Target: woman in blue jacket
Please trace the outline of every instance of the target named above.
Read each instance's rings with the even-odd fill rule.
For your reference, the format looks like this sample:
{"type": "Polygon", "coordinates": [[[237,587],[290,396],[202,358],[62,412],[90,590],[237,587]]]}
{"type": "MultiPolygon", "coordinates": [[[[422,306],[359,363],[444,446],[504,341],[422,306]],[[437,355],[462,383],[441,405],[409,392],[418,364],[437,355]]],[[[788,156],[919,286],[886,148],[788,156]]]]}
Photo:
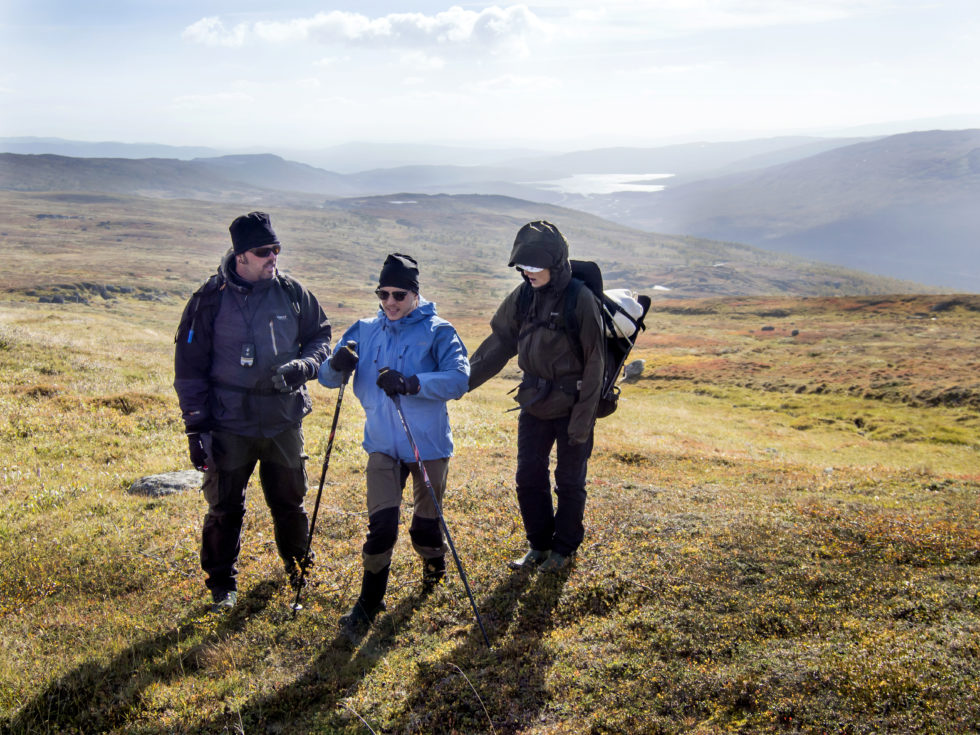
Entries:
{"type": "Polygon", "coordinates": [[[410,256],[396,253],[388,256],[383,264],[376,293],[382,305],[376,317],[354,322],[337,344],[342,345],[319,370],[319,383],[329,387],[339,387],[345,374],[353,371],[353,390],[366,412],[363,446],[368,455],[366,471],[368,530],[361,554],[364,568],[360,595],[351,610],[339,622],[350,633],[361,635],[385,606],[383,600],[388,581],[393,548],[397,538],[402,491],[410,474],[413,478],[414,510],[410,532],[413,547],[423,560],[423,584],[426,589],[438,584],[445,575],[445,546],[438,512],[422,477],[392,398],[397,397],[441,506],[453,444],[446,402],[463,396],[468,389],[469,365],[466,349],[451,323],[437,316],[435,304],[419,296],[419,264],[410,256]]]}

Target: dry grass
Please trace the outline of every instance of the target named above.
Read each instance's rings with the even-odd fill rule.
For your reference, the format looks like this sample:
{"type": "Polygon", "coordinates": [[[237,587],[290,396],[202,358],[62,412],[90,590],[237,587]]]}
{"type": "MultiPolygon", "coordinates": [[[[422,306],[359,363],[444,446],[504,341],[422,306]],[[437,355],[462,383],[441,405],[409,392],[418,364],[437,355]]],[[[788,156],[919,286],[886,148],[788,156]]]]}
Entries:
{"type": "MultiPolygon", "coordinates": [[[[846,390],[863,372],[846,346],[862,343],[866,322],[831,301],[819,306],[826,336],[819,353],[785,336],[764,336],[738,304],[702,304],[708,313],[657,313],[638,353],[649,362],[646,376],[626,388],[621,410],[600,424],[590,476],[586,540],[573,571],[555,578],[514,575],[504,565],[525,543],[512,491],[515,421],[505,394],[514,381],[509,373],[451,407],[458,445],[445,512],[494,648],[486,650],[457,575],[426,599],[404,529],[396,551],[388,613],[358,647],[337,636],[336,620],[355,597],[364,524],[359,406],[346,401],[315,538],[318,563],[303,613],[291,618],[291,594],[279,582],[268,513],[254,491],[245,530],[241,604],[226,618],[209,615],[196,556],[203,501],[194,492],[152,500],[125,492],[137,476],[186,467],[176,402],[170,388],[171,328],[181,304],[127,299],[114,306],[6,303],[0,312],[0,434],[4,443],[0,528],[5,560],[0,570],[0,731],[13,733],[374,732],[406,733],[974,732],[980,722],[980,617],[977,422],[970,409],[846,390]],[[825,378],[826,392],[801,392],[749,374],[745,360],[825,378]],[[892,427],[886,433],[854,424],[852,415],[892,427]]],[[[968,368],[942,371],[909,359],[907,396],[949,385],[975,390],[968,368]]],[[[980,333],[978,313],[960,306],[939,318],[957,320],[935,347],[964,355],[980,333]]],[[[315,387],[316,413],[305,423],[312,463],[318,468],[336,393],[315,387]]],[[[877,325],[908,351],[918,332],[891,328],[907,317],[901,310],[879,315],[877,325]]],[[[480,336],[479,315],[462,318],[470,345],[480,336]]],[[[867,350],[860,359],[894,361],[867,350]]]]}
{"type": "MultiPolygon", "coordinates": [[[[172,379],[172,335],[184,297],[214,266],[226,243],[222,226],[243,208],[190,202],[153,203],[114,197],[84,202],[58,195],[40,199],[53,218],[37,219],[38,196],[7,194],[0,198],[12,247],[0,302],[0,639],[0,733],[457,733],[976,732],[980,727],[980,505],[977,351],[980,323],[977,296],[659,301],[635,355],[648,361],[643,378],[625,387],[621,409],[599,425],[590,474],[586,540],[572,572],[554,578],[514,575],[504,563],[525,548],[513,490],[516,420],[506,393],[518,379],[514,368],[450,407],[457,444],[445,512],[492,643],[487,651],[455,571],[445,586],[424,598],[403,517],[386,614],[359,646],[338,638],[337,620],[357,593],[364,526],[360,407],[347,394],[316,533],[317,564],[302,613],[292,619],[292,595],[281,582],[268,513],[253,482],[245,528],[239,607],[228,617],[210,616],[197,559],[203,499],[193,492],[151,499],[126,492],[140,476],[188,467],[172,379]],[[53,294],[68,299],[62,305],[37,303],[53,294]]],[[[399,225],[386,214],[295,211],[280,214],[297,245],[285,260],[317,293],[338,330],[373,308],[369,286],[382,256],[395,242],[432,248],[434,297],[472,348],[484,337],[490,312],[513,283],[488,242],[505,242],[515,223],[486,214],[492,233],[399,225]]],[[[337,393],[314,387],[315,412],[304,425],[316,478],[337,393]]],[[[645,259],[638,241],[609,242],[623,252],[623,268],[645,259]]]]}

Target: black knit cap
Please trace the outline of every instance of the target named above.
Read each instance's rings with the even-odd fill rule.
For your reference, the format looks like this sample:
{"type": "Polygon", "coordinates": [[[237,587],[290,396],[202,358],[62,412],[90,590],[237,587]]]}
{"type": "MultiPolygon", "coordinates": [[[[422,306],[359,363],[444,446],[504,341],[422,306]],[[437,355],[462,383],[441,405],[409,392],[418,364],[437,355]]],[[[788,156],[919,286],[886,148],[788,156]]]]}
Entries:
{"type": "Polygon", "coordinates": [[[398,253],[388,255],[382,267],[379,279],[379,287],[395,287],[419,293],[419,271],[417,261],[411,256],[398,253]]]}
{"type": "Polygon", "coordinates": [[[236,218],[229,227],[235,255],[240,254],[257,247],[280,243],[271,225],[270,216],[265,212],[254,211],[236,218]]]}

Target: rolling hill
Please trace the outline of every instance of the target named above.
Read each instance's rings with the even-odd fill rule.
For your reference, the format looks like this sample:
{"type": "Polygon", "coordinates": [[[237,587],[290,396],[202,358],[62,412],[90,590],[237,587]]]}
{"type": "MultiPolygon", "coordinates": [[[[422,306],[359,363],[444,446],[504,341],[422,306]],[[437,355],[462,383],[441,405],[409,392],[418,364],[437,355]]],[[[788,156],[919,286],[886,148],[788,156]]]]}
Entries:
{"type": "MultiPolygon", "coordinates": [[[[789,163],[668,189],[658,194],[614,195],[607,197],[569,197],[554,191],[549,195],[519,180],[520,170],[513,168],[453,167],[407,167],[342,175],[270,155],[233,155],[184,161],[172,159],[78,158],[52,155],[0,154],[0,189],[32,193],[73,192],[235,204],[238,209],[284,207],[371,215],[395,226],[383,236],[416,242],[428,236],[451,243],[479,243],[481,235],[506,243],[516,230],[522,222],[500,215],[502,210],[521,209],[527,219],[547,218],[582,234],[576,241],[584,244],[615,273],[643,274],[638,285],[668,289],[672,295],[696,296],[771,293],[818,295],[921,291],[912,279],[970,290],[969,286],[931,277],[929,269],[905,268],[902,280],[879,279],[852,269],[882,273],[874,243],[880,229],[897,220],[865,221],[863,231],[855,226],[850,240],[834,232],[854,194],[839,191],[840,170],[853,164],[853,145],[789,163]],[[764,238],[750,225],[773,226],[762,215],[752,221],[753,198],[738,200],[729,218],[704,216],[702,194],[728,182],[767,181],[776,176],[770,188],[782,196],[778,210],[785,230],[764,238]],[[840,240],[854,259],[865,254],[855,237],[871,242],[868,257],[846,269],[823,266],[812,261],[833,261],[835,254],[825,243],[840,240]],[[803,232],[816,240],[820,247],[779,256],[735,243],[747,241],[770,250],[786,247],[783,240],[803,232]],[[662,232],[696,232],[700,237],[668,237],[638,231],[625,225],[662,232]],[[442,231],[431,228],[449,210],[455,218],[441,222],[442,231]],[[618,226],[578,213],[576,209],[600,215],[618,226]],[[810,176],[810,187],[803,190],[792,182],[810,176]],[[797,203],[812,200],[810,208],[797,203]],[[455,200],[439,192],[459,195],[455,200]],[[822,161],[825,169],[813,171],[822,161]]],[[[799,156],[820,142],[797,141],[743,147],[744,159],[730,153],[732,167],[757,167],[774,156],[799,156]]],[[[933,202],[933,220],[920,220],[921,227],[958,226],[958,218],[943,219],[940,207],[957,207],[958,179],[933,202]]],[[[877,188],[885,198],[892,178],[902,178],[901,171],[888,172],[884,163],[910,154],[901,152],[875,162],[877,188]]],[[[889,253],[897,264],[900,255],[912,264],[921,250],[894,247],[889,253]]],[[[939,143],[931,153],[913,145],[923,159],[949,147],[939,143]]],[[[957,268],[971,256],[960,253],[953,269],[968,274],[970,268],[957,268]]],[[[867,203],[852,215],[868,217],[876,211],[867,203]]],[[[496,269],[499,263],[489,256],[482,267],[496,269]]],[[[541,168],[536,175],[561,174],[541,168]]],[[[728,193],[714,200],[728,205],[728,193]]],[[[886,146],[882,140],[861,146],[886,146]]],[[[946,255],[939,245],[930,252],[946,255]]],[[[949,267],[937,258],[934,267],[949,267]]],[[[140,201],[137,210],[153,206],[140,201]]],[[[905,236],[914,229],[906,223],[905,236]]],[[[460,253],[446,252],[450,260],[460,253]]]]}
{"type": "Polygon", "coordinates": [[[669,188],[654,194],[620,194],[576,203],[584,209],[642,229],[689,234],[718,240],[742,242],[772,250],[882,274],[975,292],[980,290],[980,206],[980,130],[909,133],[843,147],[796,161],[669,188]]]}

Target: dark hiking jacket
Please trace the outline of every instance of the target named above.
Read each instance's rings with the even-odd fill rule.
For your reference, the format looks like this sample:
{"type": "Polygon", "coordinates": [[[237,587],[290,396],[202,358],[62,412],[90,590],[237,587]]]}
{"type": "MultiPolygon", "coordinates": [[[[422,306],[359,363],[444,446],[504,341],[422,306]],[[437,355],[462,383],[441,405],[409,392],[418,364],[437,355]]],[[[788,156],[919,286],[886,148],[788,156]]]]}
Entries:
{"type": "Polygon", "coordinates": [[[491,321],[491,333],[472,355],[469,389],[473,390],[498,373],[516,353],[524,377],[515,397],[522,408],[538,418],[549,419],[570,416],[569,435],[573,441],[584,442],[593,426],[602,383],[604,361],[602,320],[597,301],[586,288],[580,289],[575,307],[581,345],[581,356],[564,328],[565,293],[571,279],[567,245],[562,244],[537,245],[537,263],[516,245],[510,264],[543,265],[545,258],[550,265],[551,277],[547,285],[533,290],[527,315],[521,315],[521,291],[524,285],[518,287],[502,302],[491,321]]]}
{"type": "Polygon", "coordinates": [[[185,308],[176,337],[174,384],[187,431],[221,430],[245,436],[270,437],[298,424],[313,409],[306,385],[288,393],[281,393],[273,387],[271,380],[278,366],[297,358],[309,360],[313,375],[330,353],[331,328],[328,319],[314,296],[296,280],[279,273],[272,279],[249,283],[239,278],[233,269],[234,255],[230,253],[224,257],[217,273],[192,296],[185,308]],[[243,365],[243,347],[250,344],[254,353],[251,366],[243,365]]]}

